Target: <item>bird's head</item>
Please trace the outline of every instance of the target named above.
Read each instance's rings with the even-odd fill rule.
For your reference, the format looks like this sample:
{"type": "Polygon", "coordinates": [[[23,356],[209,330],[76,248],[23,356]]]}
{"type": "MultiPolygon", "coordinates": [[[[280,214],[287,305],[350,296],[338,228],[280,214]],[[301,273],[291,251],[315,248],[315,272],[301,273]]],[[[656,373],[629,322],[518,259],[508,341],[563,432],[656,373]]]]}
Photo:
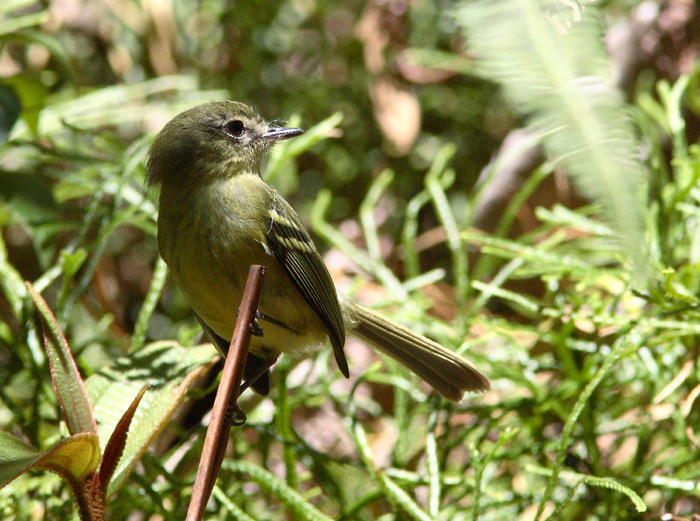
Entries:
{"type": "Polygon", "coordinates": [[[267,122],[252,108],[240,102],[225,101],[205,104],[190,109],[173,118],[160,132],[151,147],[147,163],[147,184],[151,186],[174,183],[178,185],[210,181],[221,178],[225,178],[245,172],[259,172],[260,161],[274,142],[294,137],[304,132],[300,129],[282,127],[272,122],[267,122]]]}

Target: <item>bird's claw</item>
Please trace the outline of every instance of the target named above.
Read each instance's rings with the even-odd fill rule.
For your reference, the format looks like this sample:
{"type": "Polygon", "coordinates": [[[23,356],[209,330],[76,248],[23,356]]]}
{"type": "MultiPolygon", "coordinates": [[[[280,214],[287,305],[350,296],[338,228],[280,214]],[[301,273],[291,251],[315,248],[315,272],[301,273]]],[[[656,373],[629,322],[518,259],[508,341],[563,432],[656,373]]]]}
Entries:
{"type": "Polygon", "coordinates": [[[245,424],[247,418],[245,414],[240,408],[237,404],[230,404],[227,408],[224,421],[231,425],[236,426],[241,426],[245,424]]]}
{"type": "Polygon", "coordinates": [[[260,325],[257,318],[254,318],[252,322],[248,324],[248,329],[251,335],[259,337],[263,337],[264,336],[262,327],[260,325]]]}
{"type": "MultiPolygon", "coordinates": [[[[258,321],[258,319],[264,319],[265,315],[256,310],[255,315],[252,321],[248,325],[248,330],[252,336],[260,337],[264,337],[263,330],[258,321]]],[[[237,311],[237,316],[240,312],[240,306],[237,311]]]]}

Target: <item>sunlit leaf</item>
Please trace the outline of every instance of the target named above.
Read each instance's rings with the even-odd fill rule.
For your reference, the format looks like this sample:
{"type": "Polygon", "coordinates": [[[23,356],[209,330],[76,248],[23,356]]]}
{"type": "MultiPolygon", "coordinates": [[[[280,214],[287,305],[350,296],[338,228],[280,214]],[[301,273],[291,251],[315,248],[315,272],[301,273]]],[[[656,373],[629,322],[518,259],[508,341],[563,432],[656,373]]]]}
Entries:
{"type": "Polygon", "coordinates": [[[0,430],[0,488],[28,470],[46,470],[56,472],[77,482],[81,481],[88,475],[96,470],[100,460],[99,443],[97,437],[94,433],[81,433],[62,440],[48,450],[41,451],[0,430]]]}
{"type": "Polygon", "coordinates": [[[121,486],[134,465],[165,426],[177,406],[181,404],[191,384],[206,371],[219,357],[211,343],[195,347],[184,347],[174,342],[158,342],[145,347],[131,356],[119,359],[112,365],[91,376],[86,383],[95,411],[101,443],[105,444],[111,437],[122,416],[145,385],[150,385],[134,414],[128,434],[125,448],[109,484],[107,494],[111,495],[121,486]]]}

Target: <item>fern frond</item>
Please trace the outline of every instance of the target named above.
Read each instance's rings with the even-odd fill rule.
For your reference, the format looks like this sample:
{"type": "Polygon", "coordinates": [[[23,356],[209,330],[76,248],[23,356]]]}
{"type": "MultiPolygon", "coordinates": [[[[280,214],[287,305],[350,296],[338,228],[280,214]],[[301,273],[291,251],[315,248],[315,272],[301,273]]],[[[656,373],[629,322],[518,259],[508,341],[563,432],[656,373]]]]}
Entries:
{"type": "Polygon", "coordinates": [[[534,0],[489,0],[463,3],[455,13],[456,22],[466,30],[472,53],[477,57],[479,73],[501,84],[507,97],[521,113],[527,116],[530,125],[542,133],[544,146],[552,160],[556,161],[573,180],[583,194],[600,204],[607,219],[613,224],[620,236],[622,245],[638,276],[643,275],[644,258],[642,189],[645,178],[645,169],[638,157],[635,134],[620,93],[613,83],[609,60],[602,40],[602,18],[599,11],[590,4],[571,11],[570,17],[563,16],[570,7],[563,4],[556,17],[552,16],[553,3],[534,0]]]}

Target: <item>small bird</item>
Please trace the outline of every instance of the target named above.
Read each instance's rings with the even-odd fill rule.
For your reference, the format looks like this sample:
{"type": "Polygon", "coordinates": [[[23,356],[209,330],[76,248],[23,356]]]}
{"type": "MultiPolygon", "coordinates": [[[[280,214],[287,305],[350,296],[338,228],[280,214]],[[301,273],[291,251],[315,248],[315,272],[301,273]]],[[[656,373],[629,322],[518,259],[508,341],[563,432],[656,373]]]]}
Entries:
{"type": "Polygon", "coordinates": [[[481,392],[491,388],[487,376],[467,360],[423,336],[348,299],[338,295],[327,267],[296,213],[286,201],[261,179],[260,162],[274,143],[300,135],[304,130],[283,127],[263,119],[251,107],[239,102],[225,101],[201,105],[179,114],[164,127],[152,145],[147,162],[147,186],[160,187],[158,229],[159,251],[210,340],[225,354],[230,342],[250,265],[259,264],[266,268],[257,316],[263,335],[252,337],[243,378],[259,394],[266,395],[270,389],[270,368],[282,352],[297,357],[309,356],[330,342],[339,368],[345,378],[350,376],[344,349],[346,331],[405,365],[447,399],[456,402],[462,399],[465,391],[481,392]]]}

